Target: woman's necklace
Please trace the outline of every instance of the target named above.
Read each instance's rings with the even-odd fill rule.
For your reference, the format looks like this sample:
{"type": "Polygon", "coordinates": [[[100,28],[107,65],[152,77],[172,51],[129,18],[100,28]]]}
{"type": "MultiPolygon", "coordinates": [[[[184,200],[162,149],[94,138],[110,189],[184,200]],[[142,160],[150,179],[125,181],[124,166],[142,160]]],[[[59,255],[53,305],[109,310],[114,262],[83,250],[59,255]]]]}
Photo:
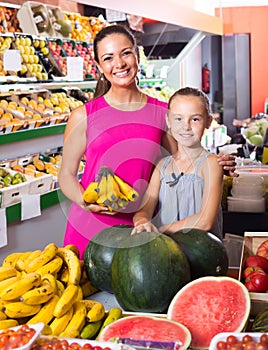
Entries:
{"type": "Polygon", "coordinates": [[[172,171],[171,175],[173,179],[173,180],[166,182],[167,185],[168,183],[170,187],[172,187],[176,185],[179,181],[182,176],[187,173],[188,170],[192,167],[194,167],[194,164],[196,161],[201,155],[204,151],[204,149],[202,149],[200,153],[192,160],[193,159],[188,159],[191,161],[185,170],[186,171],[182,171],[177,174],[175,172],[174,168],[175,160],[173,156],[171,163],[172,161],[171,167],[172,165],[172,171]]]}
{"type": "Polygon", "coordinates": [[[142,105],[143,99],[144,94],[140,91],[139,92],[139,99],[138,101],[119,103],[111,100],[108,94],[106,95],[105,96],[106,100],[110,106],[114,107],[121,110],[126,110],[130,111],[132,110],[136,110],[140,109],[141,105],[142,105]]]}

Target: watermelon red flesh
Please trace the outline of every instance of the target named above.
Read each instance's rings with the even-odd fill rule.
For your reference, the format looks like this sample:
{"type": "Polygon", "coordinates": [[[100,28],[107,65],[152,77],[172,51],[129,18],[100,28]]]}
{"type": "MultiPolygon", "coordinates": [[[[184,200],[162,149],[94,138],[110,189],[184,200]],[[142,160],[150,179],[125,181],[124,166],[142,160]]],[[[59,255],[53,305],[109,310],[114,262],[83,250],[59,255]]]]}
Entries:
{"type": "Polygon", "coordinates": [[[229,277],[202,277],[189,283],[178,292],[173,299],[169,307],[167,315],[168,319],[174,320],[183,324],[190,330],[192,337],[191,348],[208,348],[213,337],[217,334],[223,332],[241,332],[245,326],[249,317],[250,307],[250,299],[249,294],[245,287],[241,282],[229,277]]]}
{"type": "Polygon", "coordinates": [[[136,340],[149,340],[161,342],[177,342],[181,345],[180,350],[188,348],[190,344],[191,340],[191,335],[188,329],[183,325],[176,322],[165,319],[155,317],[147,316],[128,316],[120,319],[105,327],[99,336],[97,340],[103,341],[107,341],[111,340],[115,338],[128,338],[136,340]]]}

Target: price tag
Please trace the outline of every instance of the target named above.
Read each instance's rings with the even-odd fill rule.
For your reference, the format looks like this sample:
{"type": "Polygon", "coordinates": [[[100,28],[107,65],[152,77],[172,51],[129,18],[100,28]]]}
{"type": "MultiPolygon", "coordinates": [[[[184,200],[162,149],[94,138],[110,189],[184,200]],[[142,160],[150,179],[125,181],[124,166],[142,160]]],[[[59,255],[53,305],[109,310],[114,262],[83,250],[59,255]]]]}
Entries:
{"type": "Polygon", "coordinates": [[[44,21],[45,20],[41,17],[43,16],[38,15],[34,17],[34,21],[37,25],[38,24],[44,21]]]}
{"type": "Polygon", "coordinates": [[[3,60],[4,66],[4,70],[9,71],[20,71],[21,69],[21,60],[20,51],[18,50],[4,50],[4,55],[3,60]]]}
{"type": "Polygon", "coordinates": [[[1,209],[0,210],[0,248],[6,246],[7,244],[7,225],[6,214],[6,210],[7,209],[3,208],[1,209]]]}
{"type": "Polygon", "coordinates": [[[152,78],[153,76],[154,68],[154,64],[149,64],[146,69],[146,78],[152,78]]]}
{"type": "Polygon", "coordinates": [[[108,22],[115,22],[122,21],[126,21],[126,14],[122,12],[114,10],[108,9],[105,10],[106,14],[106,18],[108,22]]]}
{"type": "Polygon", "coordinates": [[[67,79],[70,81],[79,81],[83,80],[83,67],[84,59],[81,57],[67,57],[67,79]]]}
{"type": "Polygon", "coordinates": [[[160,78],[164,78],[163,79],[167,78],[167,74],[168,72],[169,66],[165,65],[161,68],[160,74],[160,78]]]}
{"type": "Polygon", "coordinates": [[[40,194],[24,194],[26,195],[21,195],[21,220],[31,219],[31,218],[42,215],[41,214],[40,201],[40,194]]]}

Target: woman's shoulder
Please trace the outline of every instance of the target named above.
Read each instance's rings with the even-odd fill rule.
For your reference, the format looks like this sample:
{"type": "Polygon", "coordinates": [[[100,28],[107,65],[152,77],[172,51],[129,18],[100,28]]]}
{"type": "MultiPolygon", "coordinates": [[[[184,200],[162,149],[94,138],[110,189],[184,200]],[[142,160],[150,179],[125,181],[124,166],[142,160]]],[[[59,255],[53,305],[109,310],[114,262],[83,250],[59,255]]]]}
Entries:
{"type": "Polygon", "coordinates": [[[101,97],[98,97],[89,101],[84,104],[85,108],[86,108],[87,114],[89,114],[93,111],[95,111],[106,106],[108,106],[107,105],[103,96],[99,96],[101,97]]]}
{"type": "Polygon", "coordinates": [[[168,103],[164,101],[162,101],[154,97],[147,95],[147,102],[148,104],[152,104],[163,107],[166,109],[168,105],[168,103]]]}

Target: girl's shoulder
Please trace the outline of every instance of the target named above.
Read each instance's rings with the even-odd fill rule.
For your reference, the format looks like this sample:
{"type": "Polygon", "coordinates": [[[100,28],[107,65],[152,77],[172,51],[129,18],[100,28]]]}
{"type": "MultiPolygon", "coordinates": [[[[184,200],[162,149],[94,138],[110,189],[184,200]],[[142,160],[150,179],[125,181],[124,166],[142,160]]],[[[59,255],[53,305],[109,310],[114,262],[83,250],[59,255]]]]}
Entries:
{"type": "Polygon", "coordinates": [[[216,154],[210,153],[208,152],[207,160],[212,163],[216,163],[214,162],[219,163],[217,162],[218,156],[216,154]]]}
{"type": "Polygon", "coordinates": [[[201,170],[203,173],[207,173],[207,172],[211,173],[211,172],[215,174],[215,176],[218,172],[221,173],[222,171],[222,167],[218,162],[218,157],[216,154],[208,153],[208,154],[206,158],[201,165],[201,170]]]}
{"type": "Polygon", "coordinates": [[[166,167],[169,162],[171,161],[172,157],[171,155],[164,157],[160,159],[156,165],[156,167],[159,171],[160,170],[166,167]]]}

